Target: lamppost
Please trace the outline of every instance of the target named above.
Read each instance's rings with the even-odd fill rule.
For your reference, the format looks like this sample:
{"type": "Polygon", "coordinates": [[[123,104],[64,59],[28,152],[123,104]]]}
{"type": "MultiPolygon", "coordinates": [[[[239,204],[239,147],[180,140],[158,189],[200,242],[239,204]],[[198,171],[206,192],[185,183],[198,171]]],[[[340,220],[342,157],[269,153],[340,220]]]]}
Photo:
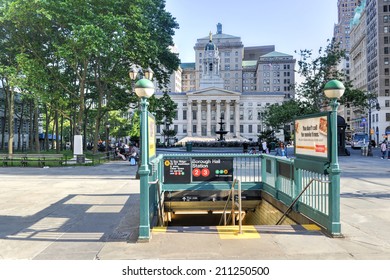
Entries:
{"type": "Polygon", "coordinates": [[[106,146],[105,144],[106,152],[107,160],[109,160],[109,132],[110,124],[107,122],[105,126],[106,126],[106,146]]]}
{"type": "MultiPolygon", "coordinates": [[[[135,83],[135,92],[141,99],[141,110],[140,127],[141,147],[140,145],[141,153],[140,157],[141,163],[138,172],[140,179],[140,217],[139,240],[142,241],[148,241],[150,238],[149,204],[149,174],[150,172],[148,164],[148,99],[155,93],[154,85],[151,81],[154,73],[148,68],[144,73],[145,78],[142,78],[135,83]]],[[[129,73],[130,78],[134,81],[136,80],[138,72],[136,68],[133,66],[129,73]]]]}
{"type": "Polygon", "coordinates": [[[327,82],[324,88],[324,93],[331,101],[330,105],[332,109],[330,121],[331,129],[331,160],[329,169],[330,179],[331,184],[330,187],[329,212],[330,217],[332,222],[330,226],[330,232],[337,235],[341,234],[340,213],[340,174],[341,172],[338,161],[338,153],[337,130],[337,111],[339,104],[337,100],[344,94],[345,88],[341,82],[337,80],[332,80],[327,82]]]}

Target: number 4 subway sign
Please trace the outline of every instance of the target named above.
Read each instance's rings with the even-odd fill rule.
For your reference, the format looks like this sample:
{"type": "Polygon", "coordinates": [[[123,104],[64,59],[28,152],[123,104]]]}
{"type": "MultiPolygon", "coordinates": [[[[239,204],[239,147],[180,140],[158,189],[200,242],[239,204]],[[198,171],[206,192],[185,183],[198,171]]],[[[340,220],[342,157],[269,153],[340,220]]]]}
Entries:
{"type": "Polygon", "coordinates": [[[210,159],[204,158],[193,158],[191,162],[192,174],[192,181],[233,181],[233,158],[214,158],[210,159]]]}

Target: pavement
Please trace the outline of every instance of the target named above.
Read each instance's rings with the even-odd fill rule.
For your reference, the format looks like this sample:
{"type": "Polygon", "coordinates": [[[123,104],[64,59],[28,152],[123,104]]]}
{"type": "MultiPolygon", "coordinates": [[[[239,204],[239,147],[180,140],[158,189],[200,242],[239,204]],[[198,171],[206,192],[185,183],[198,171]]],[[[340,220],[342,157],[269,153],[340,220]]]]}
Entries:
{"type": "MultiPolygon", "coordinates": [[[[331,238],[318,231],[305,228],[301,226],[259,226],[245,227],[241,236],[222,231],[216,227],[174,227],[166,229],[160,228],[153,231],[151,240],[146,243],[137,242],[139,221],[139,180],[135,179],[136,168],[125,161],[117,161],[95,166],[76,166],[56,168],[21,168],[9,167],[0,169],[0,259],[7,260],[163,260],[200,260],[204,259],[225,260],[265,259],[272,260],[306,259],[321,260],[345,260],[358,259],[367,260],[390,260],[390,160],[380,160],[379,150],[375,148],[373,157],[362,157],[359,150],[351,150],[351,156],[339,157],[341,172],[341,229],[343,238],[331,238]]],[[[162,149],[157,152],[186,152],[182,147],[178,149],[162,149]]],[[[238,152],[238,150],[225,148],[218,152],[238,152]]],[[[210,150],[194,148],[194,152],[206,152],[210,150]]]]}

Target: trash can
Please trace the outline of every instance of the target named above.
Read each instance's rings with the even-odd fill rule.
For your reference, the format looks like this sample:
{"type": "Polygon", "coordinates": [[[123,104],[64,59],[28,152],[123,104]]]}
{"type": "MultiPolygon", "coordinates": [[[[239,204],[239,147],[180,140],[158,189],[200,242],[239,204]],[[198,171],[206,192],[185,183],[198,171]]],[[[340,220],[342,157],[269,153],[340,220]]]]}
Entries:
{"type": "Polygon", "coordinates": [[[77,164],[84,164],[85,162],[85,155],[81,154],[83,155],[76,155],[76,160],[77,164]]]}
{"type": "Polygon", "coordinates": [[[362,146],[361,149],[361,155],[363,156],[367,156],[368,154],[368,146],[362,146]]]}
{"type": "Polygon", "coordinates": [[[192,152],[192,148],[193,144],[192,142],[186,142],[186,151],[188,152],[192,152]]]}

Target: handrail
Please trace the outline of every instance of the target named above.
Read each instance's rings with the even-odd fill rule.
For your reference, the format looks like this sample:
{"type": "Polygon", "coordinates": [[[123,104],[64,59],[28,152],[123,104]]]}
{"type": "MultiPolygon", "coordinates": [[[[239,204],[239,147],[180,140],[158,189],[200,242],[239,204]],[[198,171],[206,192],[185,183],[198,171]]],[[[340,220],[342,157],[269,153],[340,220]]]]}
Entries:
{"type": "MultiPolygon", "coordinates": [[[[222,222],[222,218],[226,215],[226,211],[228,203],[230,199],[231,195],[234,191],[234,185],[236,184],[237,180],[238,179],[234,179],[226,202],[224,207],[222,215],[219,222],[219,224],[220,226],[222,222]]],[[[227,222],[225,218],[225,224],[226,226],[226,222],[227,222]]],[[[228,218],[229,221],[230,217],[230,215],[228,218]]]]}
{"type": "Polygon", "coordinates": [[[239,214],[238,212],[239,218],[239,234],[242,234],[242,206],[241,187],[241,183],[239,179],[234,179],[228,198],[225,204],[223,212],[220,220],[219,225],[221,225],[222,219],[223,217],[224,219],[224,225],[228,224],[227,223],[226,218],[226,212],[227,206],[230,198],[231,196],[232,206],[231,213],[228,218],[228,222],[230,219],[231,216],[233,225],[235,225],[235,219],[234,214],[235,212],[234,207],[235,209],[234,194],[234,187],[237,182],[238,184],[238,206],[239,214]]]}
{"type": "Polygon", "coordinates": [[[280,225],[280,224],[287,215],[291,212],[292,208],[299,199],[312,183],[314,181],[320,182],[323,183],[330,183],[330,181],[325,180],[321,180],[314,178],[312,178],[306,186],[305,186],[300,193],[294,200],[283,214],[281,218],[280,218],[276,224],[276,225],[280,225]]]}

